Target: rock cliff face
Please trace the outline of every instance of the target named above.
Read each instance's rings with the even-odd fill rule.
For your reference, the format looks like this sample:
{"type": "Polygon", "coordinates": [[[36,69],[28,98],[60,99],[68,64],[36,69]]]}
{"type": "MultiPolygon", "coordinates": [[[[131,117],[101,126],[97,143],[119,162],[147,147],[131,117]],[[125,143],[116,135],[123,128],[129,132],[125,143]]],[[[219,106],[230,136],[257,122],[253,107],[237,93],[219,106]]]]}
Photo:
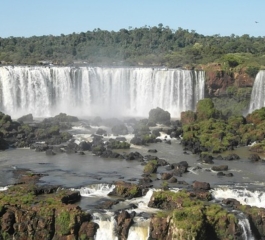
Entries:
{"type": "Polygon", "coordinates": [[[205,97],[213,100],[214,104],[217,109],[222,111],[225,116],[238,115],[244,115],[248,111],[252,89],[254,82],[255,78],[255,74],[250,75],[246,72],[247,70],[243,68],[238,69],[234,68],[224,69],[224,67],[219,64],[213,64],[206,65],[200,68],[205,71],[205,97]]]}
{"type": "Polygon", "coordinates": [[[227,93],[226,91],[228,87],[244,88],[251,87],[252,87],[254,83],[254,78],[249,76],[244,70],[237,72],[230,72],[222,70],[220,65],[219,64],[215,64],[215,65],[205,67],[206,79],[206,96],[209,97],[217,97],[228,94],[227,93]]]}
{"type": "Polygon", "coordinates": [[[41,176],[24,170],[17,174],[23,174],[23,178],[20,179],[20,183],[11,187],[6,192],[0,192],[0,239],[10,240],[11,239],[15,240],[46,239],[60,240],[67,239],[93,239],[94,236],[98,228],[98,224],[91,221],[92,218],[90,214],[83,211],[75,203],[79,201],[81,197],[79,192],[74,192],[66,190],[61,190],[57,187],[39,187],[35,184],[41,176]]]}

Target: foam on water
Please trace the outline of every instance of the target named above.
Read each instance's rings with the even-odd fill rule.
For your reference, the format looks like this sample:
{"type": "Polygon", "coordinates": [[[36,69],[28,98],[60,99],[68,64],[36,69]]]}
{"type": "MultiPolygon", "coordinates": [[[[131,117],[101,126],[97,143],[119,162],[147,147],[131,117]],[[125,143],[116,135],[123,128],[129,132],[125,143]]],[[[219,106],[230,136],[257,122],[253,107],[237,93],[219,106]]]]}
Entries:
{"type": "Polygon", "coordinates": [[[101,196],[107,197],[110,192],[112,192],[115,187],[115,185],[105,184],[95,184],[85,187],[83,187],[79,189],[73,189],[71,190],[80,191],[81,197],[92,197],[96,196],[103,197],[101,196]]]}
{"type": "Polygon", "coordinates": [[[265,192],[260,191],[256,190],[257,191],[252,191],[245,189],[222,188],[221,188],[214,188],[211,193],[214,199],[219,200],[230,198],[233,198],[239,201],[241,204],[246,205],[254,206],[259,207],[265,207],[265,192]]]}

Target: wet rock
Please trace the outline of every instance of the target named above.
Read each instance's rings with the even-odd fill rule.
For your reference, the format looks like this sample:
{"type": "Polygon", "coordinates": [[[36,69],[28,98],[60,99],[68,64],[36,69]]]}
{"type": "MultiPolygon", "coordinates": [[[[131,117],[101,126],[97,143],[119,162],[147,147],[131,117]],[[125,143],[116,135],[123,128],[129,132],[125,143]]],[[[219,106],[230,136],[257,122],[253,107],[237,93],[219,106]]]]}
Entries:
{"type": "Polygon", "coordinates": [[[233,160],[238,160],[241,158],[236,154],[229,154],[228,156],[224,157],[224,160],[232,161],[233,160]]]}
{"type": "Polygon", "coordinates": [[[101,135],[107,135],[107,131],[103,129],[99,128],[98,128],[96,132],[96,134],[101,135]]]}
{"type": "Polygon", "coordinates": [[[117,223],[117,224],[115,228],[115,231],[119,238],[120,239],[127,239],[130,227],[131,227],[134,222],[133,219],[133,215],[129,214],[127,211],[123,211],[116,216],[115,215],[115,219],[117,223]]]}
{"type": "Polygon", "coordinates": [[[118,124],[120,125],[116,125],[111,128],[113,129],[111,129],[113,134],[116,135],[127,135],[128,133],[128,128],[124,125],[126,124],[118,124]]]}
{"type": "Polygon", "coordinates": [[[192,185],[193,187],[193,189],[198,190],[210,190],[210,184],[206,182],[204,182],[194,181],[192,185]]]}
{"type": "Polygon", "coordinates": [[[91,151],[92,144],[89,142],[83,141],[79,143],[78,147],[80,151],[91,151]]]}
{"type": "Polygon", "coordinates": [[[52,156],[57,154],[52,150],[54,149],[48,149],[47,151],[46,149],[46,155],[48,156],[52,156]]]}
{"type": "Polygon", "coordinates": [[[175,178],[174,176],[172,177],[168,180],[168,183],[174,183],[178,182],[177,178],[175,178]]]}
{"type": "Polygon", "coordinates": [[[118,181],[114,183],[115,185],[115,187],[113,191],[108,194],[110,196],[116,196],[125,198],[129,198],[130,199],[136,197],[141,197],[142,195],[142,188],[139,186],[135,184],[122,181],[118,181]]]}
{"type": "Polygon", "coordinates": [[[153,153],[157,153],[157,150],[155,149],[149,149],[148,152],[153,153]]]}
{"type": "Polygon", "coordinates": [[[75,192],[70,193],[67,195],[62,197],[61,202],[65,204],[73,204],[80,201],[81,200],[81,196],[79,191],[77,191],[75,192]]]}
{"type": "Polygon", "coordinates": [[[258,162],[262,160],[258,154],[251,154],[248,159],[252,162],[258,162]]]}
{"type": "Polygon", "coordinates": [[[228,173],[224,175],[228,177],[233,177],[234,176],[233,173],[228,173]]]}
{"type": "Polygon", "coordinates": [[[171,173],[161,173],[161,180],[168,180],[173,177],[173,174],[171,173]]]}
{"type": "Polygon", "coordinates": [[[187,162],[185,161],[180,161],[182,162],[172,164],[172,165],[174,168],[174,174],[179,174],[186,173],[188,168],[189,167],[187,162]]]}
{"type": "Polygon", "coordinates": [[[223,157],[220,155],[219,155],[214,158],[217,160],[223,160],[223,157]]]}
{"type": "Polygon", "coordinates": [[[170,217],[164,217],[162,218],[153,216],[152,219],[151,217],[149,232],[150,230],[150,238],[153,239],[169,239],[168,236],[169,227],[170,223],[170,217]]]}
{"type": "Polygon", "coordinates": [[[228,170],[228,166],[226,165],[222,165],[218,166],[213,166],[211,169],[214,171],[227,171],[228,170]]]}
{"type": "Polygon", "coordinates": [[[28,114],[26,115],[25,115],[17,119],[17,121],[21,123],[26,122],[33,122],[33,115],[32,114],[28,114]]]}
{"type": "Polygon", "coordinates": [[[213,160],[214,159],[213,156],[207,153],[203,154],[201,154],[200,157],[201,162],[208,164],[213,164],[214,163],[213,160]]]}
{"type": "Polygon", "coordinates": [[[222,172],[218,172],[217,175],[218,176],[224,176],[226,175],[222,172]]]}
{"type": "Polygon", "coordinates": [[[97,231],[99,227],[100,226],[96,223],[92,222],[83,222],[80,227],[79,232],[78,231],[79,236],[86,236],[88,240],[89,239],[94,239],[94,235],[95,236],[97,231]]]}

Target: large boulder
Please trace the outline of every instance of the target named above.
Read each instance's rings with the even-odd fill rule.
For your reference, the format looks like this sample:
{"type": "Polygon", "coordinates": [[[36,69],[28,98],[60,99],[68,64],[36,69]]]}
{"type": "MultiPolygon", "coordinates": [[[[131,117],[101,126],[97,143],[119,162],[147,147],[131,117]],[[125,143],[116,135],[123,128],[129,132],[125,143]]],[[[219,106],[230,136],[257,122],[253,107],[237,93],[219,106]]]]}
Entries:
{"type": "Polygon", "coordinates": [[[194,181],[193,184],[193,189],[196,190],[210,190],[210,184],[206,182],[204,182],[194,181]]]}
{"type": "Polygon", "coordinates": [[[170,124],[170,114],[169,112],[162,109],[158,107],[155,109],[151,109],[149,112],[149,122],[155,123],[166,124],[166,125],[170,124]]]}
{"type": "Polygon", "coordinates": [[[17,119],[18,122],[32,122],[33,120],[33,115],[32,114],[29,114],[25,115],[17,119]]]}
{"type": "Polygon", "coordinates": [[[116,125],[111,128],[113,129],[111,129],[113,134],[116,135],[124,135],[128,134],[128,130],[126,126],[124,125],[126,124],[118,124],[120,125],[116,125]]]}

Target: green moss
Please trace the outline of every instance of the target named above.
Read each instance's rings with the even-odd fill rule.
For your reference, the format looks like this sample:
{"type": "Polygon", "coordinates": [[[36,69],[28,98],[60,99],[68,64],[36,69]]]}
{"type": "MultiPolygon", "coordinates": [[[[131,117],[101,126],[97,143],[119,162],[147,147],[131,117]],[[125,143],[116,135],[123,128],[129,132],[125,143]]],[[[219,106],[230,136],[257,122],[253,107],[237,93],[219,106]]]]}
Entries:
{"type": "Polygon", "coordinates": [[[72,226],[71,225],[71,216],[69,212],[67,211],[63,211],[61,212],[60,212],[56,218],[56,225],[58,229],[58,233],[61,235],[66,235],[70,233],[70,230],[72,226]]]}
{"type": "Polygon", "coordinates": [[[150,160],[144,167],[144,173],[155,173],[157,170],[158,164],[157,160],[150,160]]]}

